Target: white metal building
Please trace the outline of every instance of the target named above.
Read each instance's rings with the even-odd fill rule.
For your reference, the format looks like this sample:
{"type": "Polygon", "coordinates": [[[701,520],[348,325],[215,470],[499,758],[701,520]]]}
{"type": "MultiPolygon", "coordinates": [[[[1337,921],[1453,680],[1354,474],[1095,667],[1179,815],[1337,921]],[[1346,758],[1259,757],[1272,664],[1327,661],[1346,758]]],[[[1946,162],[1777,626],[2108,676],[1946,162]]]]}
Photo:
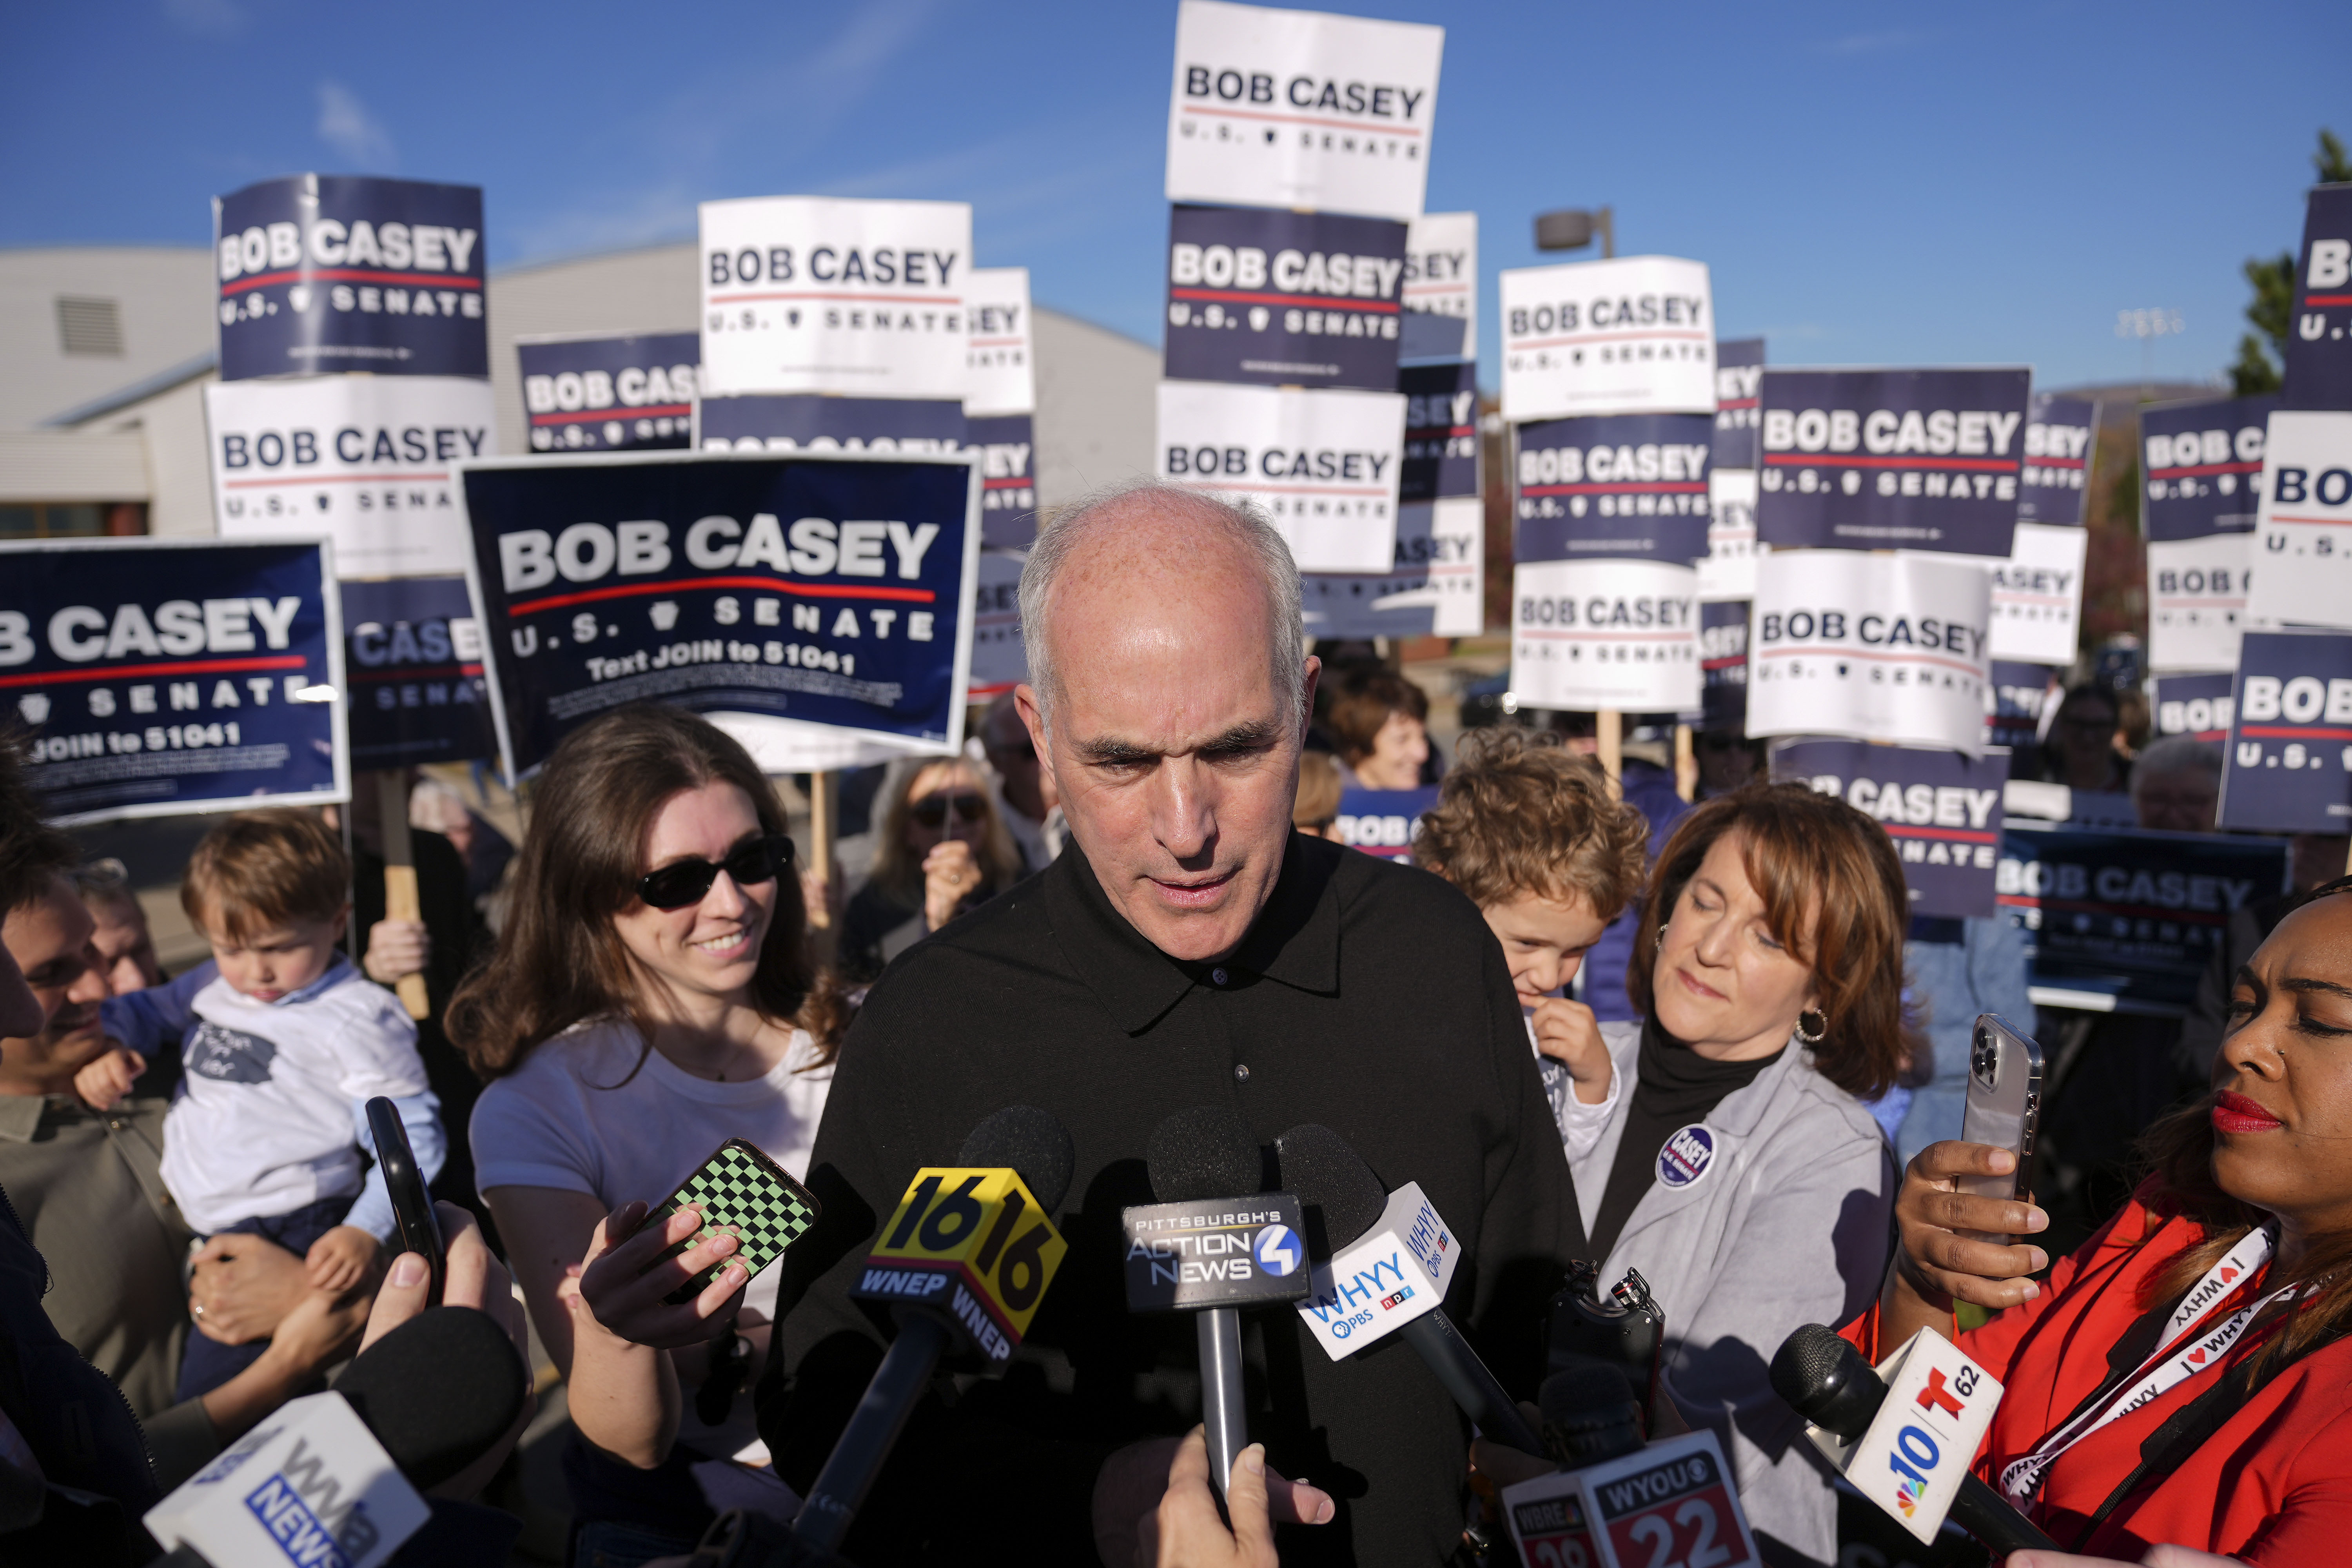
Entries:
{"type": "MultiPolygon", "coordinates": [[[[202,248],[117,247],[0,249],[0,538],[107,533],[204,536],[214,532],[202,386],[215,378],[216,355],[211,252],[202,248]]],[[[1158,349],[1044,307],[1034,308],[1036,473],[1041,505],[1056,506],[1098,485],[1150,473],[1158,349]]],[[[681,243],[492,271],[487,288],[501,452],[528,452],[514,340],[524,334],[697,330],[697,247],[681,243]]]]}

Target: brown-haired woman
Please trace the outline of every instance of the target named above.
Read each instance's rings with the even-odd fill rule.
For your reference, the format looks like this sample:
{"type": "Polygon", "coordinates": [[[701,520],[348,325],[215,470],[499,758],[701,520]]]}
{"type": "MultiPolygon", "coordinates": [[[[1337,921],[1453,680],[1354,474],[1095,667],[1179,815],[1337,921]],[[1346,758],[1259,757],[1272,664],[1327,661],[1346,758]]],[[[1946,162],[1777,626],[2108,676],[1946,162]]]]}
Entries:
{"type": "Polygon", "coordinates": [[[672,709],[634,706],[593,721],[562,741],[539,777],[498,950],[452,999],[446,1029],[488,1083],[470,1121],[478,1180],[543,1342],[566,1380],[578,1443],[565,1457],[576,1561],[624,1565],[688,1550],[713,1513],[692,1471],[706,1459],[764,1466],[744,1378],[764,1352],[777,1277],[729,1266],[697,1297],[674,1307],[661,1298],[735,1247],[723,1235],[659,1264],[658,1254],[698,1228],[693,1209],[638,1232],[647,1207],[666,1198],[728,1138],[744,1138],[803,1177],[830,1085],[834,1038],[804,954],[803,904],[782,814],[771,787],[740,745],[703,720],[672,709]]]}
{"type": "Polygon", "coordinates": [[[1912,1160],[1896,1207],[1901,1243],[1877,1308],[1844,1331],[1868,1352],[1890,1351],[1923,1326],[1948,1335],[2005,1386],[1975,1468],[2069,1552],[2137,1563],[2152,1542],[2268,1565],[2341,1562],[2352,1527],[2352,878],[2319,888],[2278,924],[2236,976],[2210,1094],[2151,1127],[2144,1142],[2155,1170],[2090,1242],[2051,1269],[2045,1288],[2023,1277],[2048,1266],[2043,1250],[2024,1239],[2047,1228],[2048,1215],[2029,1203],[1967,1195],[1961,1178],[2010,1173],[2015,1156],[1987,1145],[1938,1142],[1912,1160]],[[1957,1298],[1994,1310],[1982,1328],[1957,1333],[1951,1305],[1957,1298]],[[2019,1237],[2015,1247],[1955,1233],[2019,1237]]]}
{"type": "Polygon", "coordinates": [[[1679,822],[1655,864],[1626,985],[1646,1023],[1601,1025],[1622,1091],[1601,1105],[1568,1104],[1565,1120],[1589,1115],[1605,1123],[1589,1145],[1567,1126],[1576,1188],[1605,1283],[1638,1268],[1664,1310],[1667,1341],[1661,1386],[1688,1423],[1710,1425],[1725,1445],[1751,1526],[1789,1551],[1821,1562],[1837,1559],[1835,1497],[1796,1415],[1770,1391],[1767,1365],[1782,1338],[1806,1321],[1845,1322],[1874,1297],[1884,1274],[1897,1173],[1883,1135],[1860,1100],[1884,1091],[1907,1054],[1909,1029],[1901,1001],[1907,898],[1898,859],[1879,825],[1835,798],[1791,784],[1749,785],[1699,805],[1679,822]]]}
{"type": "Polygon", "coordinates": [[[882,786],[871,874],[845,911],[838,967],[851,980],[869,983],[903,949],[1011,886],[1021,875],[1021,858],[975,764],[961,757],[904,760],[892,763],[882,786]]]}
{"type": "Polygon", "coordinates": [[[1323,722],[1347,771],[1342,783],[1373,790],[1408,790],[1421,787],[1423,770],[1430,752],[1426,724],[1429,708],[1427,696],[1418,686],[1386,668],[1353,670],[1341,677],[1323,722]]]}

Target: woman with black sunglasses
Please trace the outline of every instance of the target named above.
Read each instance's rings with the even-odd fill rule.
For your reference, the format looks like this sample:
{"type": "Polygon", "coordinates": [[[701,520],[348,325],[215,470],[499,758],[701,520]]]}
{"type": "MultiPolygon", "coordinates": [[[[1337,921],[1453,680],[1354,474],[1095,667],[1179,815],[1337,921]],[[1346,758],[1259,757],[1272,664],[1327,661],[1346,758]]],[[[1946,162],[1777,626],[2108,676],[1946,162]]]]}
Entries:
{"type": "Polygon", "coordinates": [[[807,963],[802,887],[776,795],[741,746],[703,720],[671,709],[637,706],[592,721],[560,744],[538,780],[498,950],[452,999],[446,1030],[488,1083],[471,1119],[479,1187],[498,1223],[541,1338],[567,1380],[575,1439],[563,1459],[573,1519],[573,1562],[626,1565],[689,1550],[715,1513],[703,1478],[727,1479],[724,1508],[768,1498],[780,1517],[792,1504],[757,1438],[746,1376],[765,1354],[777,1271],[749,1280],[737,1264],[681,1305],[662,1298],[734,1247],[723,1235],[663,1262],[660,1254],[697,1228],[691,1209],[640,1232],[643,1219],[729,1138],[744,1138],[803,1178],[830,1086],[842,1009],[807,963]]]}
{"type": "Polygon", "coordinates": [[[845,911],[838,963],[846,979],[870,983],[899,952],[1011,886],[1019,878],[1020,857],[975,764],[961,757],[895,763],[883,786],[871,875],[845,911]]]}

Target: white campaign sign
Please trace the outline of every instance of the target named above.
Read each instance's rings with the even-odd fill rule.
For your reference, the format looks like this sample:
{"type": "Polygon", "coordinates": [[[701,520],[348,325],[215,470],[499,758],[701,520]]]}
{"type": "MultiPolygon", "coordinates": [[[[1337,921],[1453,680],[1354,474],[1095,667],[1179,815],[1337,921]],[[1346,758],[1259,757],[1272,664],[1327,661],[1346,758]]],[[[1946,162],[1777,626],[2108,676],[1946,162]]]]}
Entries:
{"type": "Polygon", "coordinates": [[[1484,629],[1484,502],[1476,498],[1449,498],[1432,502],[1406,503],[1400,508],[1393,570],[1380,574],[1307,574],[1302,580],[1304,621],[1311,637],[1345,637],[1478,636],[1484,629]]]}
{"type": "Polygon", "coordinates": [[[1700,708],[1701,677],[1697,638],[1697,572],[1690,566],[1628,560],[1521,563],[1514,570],[1511,685],[1520,706],[1582,711],[1611,709],[1638,712],[1682,712],[1700,708]]]}
{"type": "Polygon", "coordinates": [[[1394,556],[1406,398],[1399,394],[1328,390],[1307,391],[1191,382],[1162,382],[1159,387],[1156,475],[1160,479],[1258,505],[1285,536],[1302,572],[1382,573],[1392,568],[1394,556]]]}
{"type": "Polygon", "coordinates": [[[968,383],[963,400],[968,417],[991,417],[1034,413],[1035,399],[1033,331],[1028,268],[1023,268],[973,269],[966,288],[965,309],[968,330],[968,383]]]}
{"type": "Polygon", "coordinates": [[[1443,27],[1197,0],[1184,0],[1179,8],[1165,189],[1170,201],[1306,209],[1409,220],[1422,214],[1444,37],[1443,27]]]}
{"type": "Polygon", "coordinates": [[[1992,659],[2055,665],[2071,664],[2077,651],[2088,534],[2084,527],[2018,521],[2011,555],[2008,559],[1979,558],[1992,570],[1990,644],[1992,659]]]}
{"type": "Polygon", "coordinates": [[[970,353],[963,298],[971,283],[971,208],[961,203],[770,196],[704,203],[699,206],[704,390],[716,396],[749,393],[810,393],[882,397],[961,399],[965,394],[970,353]]]}
{"type": "Polygon", "coordinates": [[[464,574],[472,551],[457,501],[452,463],[496,455],[495,402],[490,383],[466,377],[332,375],[301,379],[215,382],[205,388],[217,532],[226,538],[333,538],[336,571],[343,579],[464,574]]]}
{"type": "Polygon", "coordinates": [[[1990,686],[1990,572],[1980,559],[1922,552],[1879,553],[1838,550],[1774,550],[1759,558],[1750,625],[1747,731],[1750,736],[1824,735],[1956,750],[1979,757],[1985,746],[1984,710],[1990,686]]]}
{"type": "Polygon", "coordinates": [[[1665,412],[1716,413],[1713,315],[1708,268],[1703,262],[1664,257],[1638,257],[1502,271],[1502,416],[1513,422],[1589,415],[1665,412]]]}
{"type": "Polygon", "coordinates": [[[1700,599],[1705,603],[1750,599],[1754,594],[1755,562],[1760,549],[1756,541],[1755,512],[1759,480],[1754,469],[1715,468],[1709,472],[1710,522],[1708,531],[1709,555],[1698,563],[1700,599]]]}
{"type": "Polygon", "coordinates": [[[2149,667],[2156,672],[2235,671],[2256,550],[2254,533],[2229,533],[2180,541],[2153,542],[2147,546],[2149,618],[2149,667]]]}
{"type": "Polygon", "coordinates": [[[2260,630],[2295,626],[2352,628],[2352,412],[2273,412],[2269,417],[2254,557],[2264,567],[2248,598],[2247,626],[2260,630]]]}
{"type": "Polygon", "coordinates": [[[1406,317],[1400,353],[1402,360],[1475,358],[1477,341],[1477,215],[1474,212],[1424,214],[1409,224],[1402,299],[1406,317]]]}

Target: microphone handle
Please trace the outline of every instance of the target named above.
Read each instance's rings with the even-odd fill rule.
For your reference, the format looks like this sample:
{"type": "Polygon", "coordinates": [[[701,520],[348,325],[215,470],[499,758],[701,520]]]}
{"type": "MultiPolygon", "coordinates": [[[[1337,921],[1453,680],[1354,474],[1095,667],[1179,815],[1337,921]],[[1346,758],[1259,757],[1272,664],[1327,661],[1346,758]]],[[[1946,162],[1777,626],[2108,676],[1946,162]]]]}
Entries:
{"type": "Polygon", "coordinates": [[[1202,1310],[1196,1315],[1196,1331],[1205,1436],[1216,1489],[1221,1500],[1226,1493],[1234,1463],[1247,1441],[1239,1310],[1229,1307],[1202,1310]]]}
{"type": "Polygon", "coordinates": [[[1528,1425],[1511,1398],[1440,1308],[1410,1321],[1398,1332],[1412,1344],[1462,1410],[1468,1414],[1483,1434],[1538,1458],[1549,1458],[1541,1438],[1528,1425]]]}
{"type": "Polygon", "coordinates": [[[899,1319],[898,1332],[810,1490],[793,1524],[793,1532],[804,1544],[835,1553],[948,1344],[949,1330],[929,1312],[908,1311],[899,1319]]]}
{"type": "Polygon", "coordinates": [[[2024,1551],[2059,1552],[2063,1550],[2001,1495],[1972,1473],[1963,1478],[1947,1515],[1993,1552],[1996,1562],[2005,1560],[2010,1553],[2024,1551]]]}

